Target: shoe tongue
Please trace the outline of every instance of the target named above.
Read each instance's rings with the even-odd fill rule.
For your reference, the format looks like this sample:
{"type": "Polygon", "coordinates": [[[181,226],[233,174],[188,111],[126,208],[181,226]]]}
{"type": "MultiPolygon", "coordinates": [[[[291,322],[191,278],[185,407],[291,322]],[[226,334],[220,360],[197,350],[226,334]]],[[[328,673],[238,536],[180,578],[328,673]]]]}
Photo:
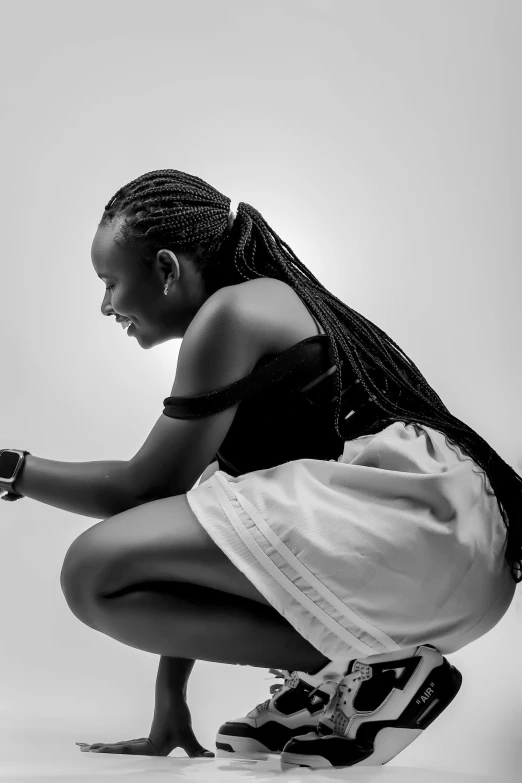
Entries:
{"type": "Polygon", "coordinates": [[[298,672],[299,678],[315,687],[332,680],[339,682],[345,675],[350,662],[349,660],[344,659],[342,660],[333,660],[329,662],[318,672],[313,675],[306,672],[298,672]]]}

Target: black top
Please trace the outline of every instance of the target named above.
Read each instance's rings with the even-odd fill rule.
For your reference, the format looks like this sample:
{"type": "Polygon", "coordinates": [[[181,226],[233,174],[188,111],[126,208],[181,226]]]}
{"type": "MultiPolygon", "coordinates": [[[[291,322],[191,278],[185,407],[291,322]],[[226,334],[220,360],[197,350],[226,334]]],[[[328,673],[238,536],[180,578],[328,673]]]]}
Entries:
{"type": "MultiPolygon", "coordinates": [[[[244,378],[206,394],[169,397],[164,400],[164,415],[174,418],[197,418],[213,414],[240,403],[230,429],[214,459],[218,460],[219,468],[234,476],[304,458],[328,460],[338,458],[348,437],[339,438],[335,430],[334,415],[337,402],[336,368],[329,335],[318,334],[300,342],[271,359],[265,356],[255,366],[254,370],[244,378]]],[[[369,421],[367,411],[374,406],[367,405],[367,395],[351,369],[345,373],[346,362],[341,360],[343,389],[339,427],[343,432],[343,418],[355,408],[357,412],[350,417],[350,423],[356,419],[359,426],[366,411],[366,425],[369,421]]],[[[376,430],[372,426],[371,431],[377,431],[387,425],[381,423],[376,430]]],[[[370,420],[375,423],[375,409],[370,420]]]]}

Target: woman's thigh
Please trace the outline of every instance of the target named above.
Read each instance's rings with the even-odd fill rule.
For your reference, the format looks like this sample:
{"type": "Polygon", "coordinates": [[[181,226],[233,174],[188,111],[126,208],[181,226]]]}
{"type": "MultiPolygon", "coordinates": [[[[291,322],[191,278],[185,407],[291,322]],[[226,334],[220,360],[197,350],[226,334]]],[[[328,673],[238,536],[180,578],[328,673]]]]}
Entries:
{"type": "Polygon", "coordinates": [[[95,524],[76,539],[67,551],[61,574],[62,589],[68,598],[79,601],[108,596],[131,586],[149,582],[185,582],[244,597],[266,605],[271,605],[243,573],[238,570],[211,538],[195,516],[183,494],[140,505],[95,524]]]}

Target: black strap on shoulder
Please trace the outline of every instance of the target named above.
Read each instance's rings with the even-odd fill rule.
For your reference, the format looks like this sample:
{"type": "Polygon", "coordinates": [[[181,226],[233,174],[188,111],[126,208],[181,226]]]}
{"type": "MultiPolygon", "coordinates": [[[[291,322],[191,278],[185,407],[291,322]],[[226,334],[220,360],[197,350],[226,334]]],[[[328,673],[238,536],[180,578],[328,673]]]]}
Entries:
{"type": "Polygon", "coordinates": [[[311,381],[318,374],[318,359],[324,356],[324,362],[319,362],[321,371],[325,371],[331,363],[329,352],[324,350],[325,343],[329,348],[329,335],[321,334],[306,339],[280,354],[263,366],[257,368],[251,373],[243,378],[224,387],[204,394],[188,396],[174,396],[166,398],[163,402],[164,407],[163,414],[173,418],[189,419],[207,416],[224,410],[246,399],[261,393],[267,389],[279,384],[283,384],[284,391],[296,391],[311,381]]]}

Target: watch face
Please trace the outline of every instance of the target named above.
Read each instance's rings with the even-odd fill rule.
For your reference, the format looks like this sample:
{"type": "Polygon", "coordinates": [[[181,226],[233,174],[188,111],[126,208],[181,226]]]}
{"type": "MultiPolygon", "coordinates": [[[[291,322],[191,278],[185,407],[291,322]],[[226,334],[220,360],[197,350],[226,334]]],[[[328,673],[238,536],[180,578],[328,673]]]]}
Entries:
{"type": "Polygon", "coordinates": [[[2,453],[0,456],[0,480],[9,480],[13,477],[15,470],[21,457],[18,454],[7,451],[2,453]]]}

